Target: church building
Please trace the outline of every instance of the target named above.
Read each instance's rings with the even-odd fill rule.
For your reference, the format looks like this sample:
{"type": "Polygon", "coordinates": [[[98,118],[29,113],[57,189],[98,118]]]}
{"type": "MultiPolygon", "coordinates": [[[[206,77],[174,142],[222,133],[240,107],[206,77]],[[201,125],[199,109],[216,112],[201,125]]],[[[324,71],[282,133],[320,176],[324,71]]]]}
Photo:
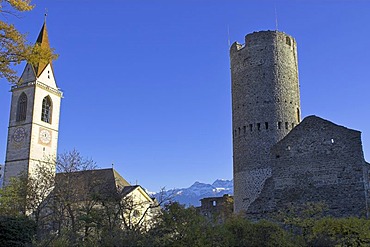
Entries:
{"type": "MultiPolygon", "coordinates": [[[[48,167],[53,173],[53,183],[47,195],[38,195],[46,200],[41,200],[39,204],[43,208],[38,214],[43,215],[67,214],[64,208],[57,208],[57,203],[65,199],[64,197],[68,195],[73,208],[77,210],[85,205],[88,200],[99,198],[99,200],[95,200],[94,208],[101,209],[105,203],[114,201],[120,205],[124,204],[120,220],[125,223],[124,217],[130,217],[130,222],[139,224],[147,229],[151,224],[144,224],[149,221],[160,211],[157,201],[153,198],[139,185],[131,185],[112,168],[61,173],[54,174],[56,167],[59,121],[62,92],[57,85],[54,75],[52,61],[40,61],[36,64],[27,63],[18,83],[10,88],[12,93],[5,165],[3,186],[8,186],[12,177],[26,176],[38,179],[39,166],[48,167]]],[[[50,49],[46,23],[45,21],[35,44],[43,48],[50,49]]],[[[52,220],[47,218],[48,223],[52,224],[52,220]]],[[[68,226],[71,222],[63,222],[68,226]]],[[[27,211],[26,214],[34,214],[27,211]]]]}

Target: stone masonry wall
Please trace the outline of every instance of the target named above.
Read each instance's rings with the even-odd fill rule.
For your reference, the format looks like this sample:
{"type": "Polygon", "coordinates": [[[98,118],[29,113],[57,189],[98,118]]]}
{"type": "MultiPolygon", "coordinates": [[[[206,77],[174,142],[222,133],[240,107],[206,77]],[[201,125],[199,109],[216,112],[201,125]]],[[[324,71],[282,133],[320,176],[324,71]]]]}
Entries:
{"type": "Polygon", "coordinates": [[[257,199],[264,186],[266,180],[271,177],[270,148],[279,141],[295,126],[300,122],[300,102],[297,63],[296,41],[291,36],[275,31],[263,31],[247,35],[245,39],[245,45],[234,43],[230,50],[232,89],[233,139],[233,155],[235,212],[246,210],[253,201],[257,199]]]}
{"type": "Polygon", "coordinates": [[[368,169],[369,165],[365,162],[362,149],[360,132],[342,127],[320,118],[313,116],[306,118],[281,141],[274,146],[271,151],[272,169],[272,178],[268,189],[262,191],[260,200],[252,204],[248,213],[256,215],[265,213],[266,203],[270,202],[270,212],[279,210],[287,212],[294,207],[301,206],[307,203],[322,203],[326,206],[324,214],[336,217],[357,216],[368,216],[368,169]]]}

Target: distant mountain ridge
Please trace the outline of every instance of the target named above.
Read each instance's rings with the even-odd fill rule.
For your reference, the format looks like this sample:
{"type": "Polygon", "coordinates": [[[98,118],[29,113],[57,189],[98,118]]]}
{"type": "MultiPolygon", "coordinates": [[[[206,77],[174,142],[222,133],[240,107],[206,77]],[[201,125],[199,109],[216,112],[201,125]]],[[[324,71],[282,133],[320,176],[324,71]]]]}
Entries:
{"type": "Polygon", "coordinates": [[[200,199],[207,197],[220,197],[226,194],[233,195],[233,180],[218,179],[211,184],[202,183],[197,181],[194,184],[187,188],[176,189],[172,189],[165,191],[160,196],[160,193],[155,193],[154,196],[158,199],[162,196],[171,198],[171,201],[176,201],[187,206],[200,206],[200,199]]]}

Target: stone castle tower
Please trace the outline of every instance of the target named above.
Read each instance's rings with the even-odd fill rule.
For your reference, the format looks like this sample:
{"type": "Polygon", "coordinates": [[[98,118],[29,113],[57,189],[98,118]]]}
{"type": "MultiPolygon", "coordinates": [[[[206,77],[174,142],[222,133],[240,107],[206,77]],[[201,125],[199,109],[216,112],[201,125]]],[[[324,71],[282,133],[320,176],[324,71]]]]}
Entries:
{"type": "Polygon", "coordinates": [[[279,31],[261,31],[246,35],[244,45],[235,42],[230,49],[232,90],[232,110],[233,144],[234,202],[234,212],[246,211],[251,204],[258,198],[266,181],[271,175],[270,148],[288,134],[300,121],[300,99],[297,62],[297,44],[293,37],[279,31]]]}
{"type": "MultiPolygon", "coordinates": [[[[57,86],[55,81],[53,69],[51,62],[40,61],[38,64],[27,64],[21,76],[19,83],[11,88],[12,95],[7,143],[6,157],[4,175],[4,185],[6,185],[11,177],[18,176],[21,172],[29,175],[41,164],[55,165],[54,160],[57,153],[57,148],[60,108],[60,104],[62,93],[57,86]]],[[[47,31],[46,24],[44,22],[36,43],[45,48],[50,48],[47,31]]]]}

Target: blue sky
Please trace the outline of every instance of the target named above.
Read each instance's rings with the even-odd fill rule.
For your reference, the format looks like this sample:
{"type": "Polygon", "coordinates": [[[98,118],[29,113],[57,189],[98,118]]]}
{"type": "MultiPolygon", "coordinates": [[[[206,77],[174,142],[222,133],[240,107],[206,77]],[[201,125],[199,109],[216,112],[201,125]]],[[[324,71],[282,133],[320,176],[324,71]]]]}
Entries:
{"type": "MultiPolygon", "coordinates": [[[[312,0],[288,1],[239,1],[227,0],[147,1],[42,0],[33,2],[37,7],[31,12],[23,14],[21,18],[8,17],[21,31],[27,33],[31,42],[35,41],[42,25],[46,7],[48,11],[47,23],[50,42],[60,56],[54,63],[54,70],[58,85],[65,93],[62,103],[58,153],[78,149],[83,156],[93,158],[101,168],[114,166],[116,170],[131,183],[138,183],[152,191],[158,191],[161,187],[172,188],[186,187],[197,181],[210,183],[219,178],[232,179],[231,97],[228,40],[242,43],[245,35],[254,31],[276,29],[275,6],[278,19],[278,29],[294,36],[298,44],[299,73],[301,89],[301,104],[302,116],[317,115],[340,125],[362,131],[362,139],[366,159],[370,161],[370,60],[370,1],[316,1],[312,0]]],[[[6,141],[10,99],[8,82],[1,80],[0,88],[0,163],[5,160],[6,141]]],[[[22,71],[24,64],[17,68],[22,71]]]]}

